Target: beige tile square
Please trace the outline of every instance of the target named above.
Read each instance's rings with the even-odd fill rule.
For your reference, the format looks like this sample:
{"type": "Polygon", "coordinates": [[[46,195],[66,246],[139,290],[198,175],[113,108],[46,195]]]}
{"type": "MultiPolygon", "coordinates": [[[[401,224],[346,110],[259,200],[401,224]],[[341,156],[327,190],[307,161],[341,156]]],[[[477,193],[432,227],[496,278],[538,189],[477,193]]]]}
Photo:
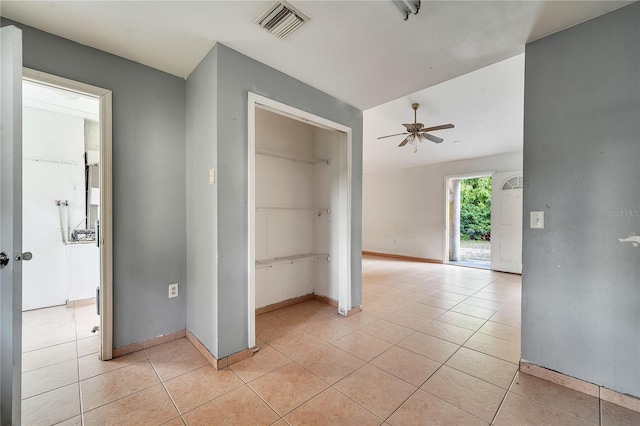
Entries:
{"type": "Polygon", "coordinates": [[[520,359],[520,344],[500,339],[480,333],[475,333],[464,345],[465,347],[514,363],[518,363],[520,359]]]}
{"type": "Polygon", "coordinates": [[[472,305],[465,303],[461,303],[450,309],[451,311],[483,319],[487,320],[493,316],[496,312],[496,311],[472,305]]]}
{"type": "Polygon", "coordinates": [[[53,365],[65,361],[76,359],[78,355],[77,355],[75,342],[69,342],[28,352],[22,353],[22,372],[25,373],[37,369],[53,365]]]}
{"type": "Polygon", "coordinates": [[[250,383],[250,387],[269,404],[269,406],[282,416],[287,414],[305,402],[326,389],[329,385],[325,382],[296,363],[290,363],[261,377],[250,383]]]}
{"type": "Polygon", "coordinates": [[[494,425],[499,426],[511,426],[515,425],[532,426],[546,426],[551,425],[574,426],[588,426],[590,424],[568,414],[526,398],[509,391],[494,421],[494,425]]]}
{"type": "Polygon", "coordinates": [[[78,358],[79,378],[81,380],[101,374],[142,361],[147,360],[147,357],[144,351],[139,351],[120,357],[114,358],[108,361],[101,361],[98,356],[98,354],[93,354],[78,358]]]}
{"type": "Polygon", "coordinates": [[[293,312],[286,314],[278,316],[278,318],[286,322],[296,325],[296,327],[302,327],[310,325],[317,322],[326,320],[327,317],[316,312],[308,309],[300,309],[293,312]]]}
{"type": "Polygon", "coordinates": [[[199,425],[207,426],[211,425],[214,418],[216,425],[227,425],[231,426],[240,425],[269,425],[277,421],[279,417],[264,401],[245,385],[205,404],[183,415],[183,419],[188,426],[199,425]]]}
{"type": "Polygon", "coordinates": [[[22,399],[26,398],[71,384],[78,381],[78,368],[77,359],[72,359],[63,362],[27,372],[22,374],[22,399]]]}
{"type": "Polygon", "coordinates": [[[456,312],[448,311],[436,319],[439,321],[455,325],[459,327],[466,328],[475,332],[476,331],[483,326],[486,320],[456,312]]]}
{"type": "Polygon", "coordinates": [[[382,420],[349,398],[333,388],[330,388],[312,399],[285,417],[286,422],[292,426],[303,425],[327,425],[344,426],[349,425],[376,426],[381,424],[382,420]]]}
{"type": "Polygon", "coordinates": [[[164,383],[165,387],[181,413],[185,413],[217,397],[243,385],[244,383],[231,369],[227,368],[220,370],[215,370],[212,366],[208,365],[172,379],[164,383]]]}
{"type": "Polygon", "coordinates": [[[336,384],[336,388],[372,412],[379,417],[386,418],[406,400],[417,388],[401,380],[382,370],[371,365],[365,365],[336,384]]]}
{"type": "Polygon", "coordinates": [[[447,285],[445,285],[441,287],[442,292],[443,291],[459,294],[467,296],[471,296],[473,294],[478,290],[474,288],[463,287],[465,286],[447,285]]]}
{"type": "Polygon", "coordinates": [[[385,317],[385,320],[398,324],[411,329],[416,330],[420,328],[432,320],[433,319],[402,310],[399,310],[385,317]]]}
{"type": "Polygon", "coordinates": [[[447,310],[453,307],[460,302],[453,301],[430,295],[416,300],[416,303],[424,304],[435,307],[447,310]]]}
{"type": "Polygon", "coordinates": [[[64,307],[55,307],[23,312],[22,351],[26,352],[60,344],[75,341],[76,337],[75,323],[73,317],[73,313],[64,307]]]}
{"type": "Polygon", "coordinates": [[[458,303],[462,302],[464,300],[469,296],[465,295],[462,295],[462,294],[445,291],[440,291],[438,292],[433,294],[434,297],[437,297],[452,301],[458,303]]]}
{"type": "MultiPolygon", "coordinates": [[[[276,338],[295,330],[297,325],[285,321],[277,317],[273,317],[264,321],[256,322],[256,337],[266,342],[268,342],[276,338]]],[[[264,314],[265,315],[269,315],[272,313],[264,314]]]]}
{"type": "Polygon", "coordinates": [[[56,423],[56,426],[82,426],[82,417],[83,416],[79,415],[66,420],[59,423],[56,423]]]}
{"type": "Polygon", "coordinates": [[[463,347],[462,347],[447,361],[446,365],[473,376],[491,383],[504,389],[508,389],[512,382],[518,370],[518,365],[463,347]]]}
{"type": "Polygon", "coordinates": [[[600,407],[598,398],[558,385],[554,383],[525,374],[519,372],[514,380],[510,390],[512,392],[565,412],[590,423],[599,424],[599,411],[600,407]]]}
{"type": "Polygon", "coordinates": [[[395,323],[381,319],[361,329],[361,331],[381,339],[390,343],[394,344],[405,338],[413,333],[413,330],[395,323]]]}
{"type": "Polygon", "coordinates": [[[487,321],[478,331],[478,332],[496,337],[501,339],[510,341],[516,343],[520,343],[521,339],[521,333],[520,328],[518,328],[506,325],[491,321],[487,321]]]}
{"type": "Polygon", "coordinates": [[[83,414],[84,424],[89,426],[94,425],[136,425],[161,424],[178,417],[178,413],[169,396],[162,385],[160,384],[128,396],[83,414]]]}
{"type": "Polygon", "coordinates": [[[436,318],[446,312],[446,309],[444,309],[426,304],[414,302],[406,305],[401,310],[432,319],[436,318]]]}
{"type": "Polygon", "coordinates": [[[442,367],[420,388],[488,422],[492,421],[499,407],[506,392],[506,390],[479,379],[446,366],[442,367]]]}
{"type": "Polygon", "coordinates": [[[417,387],[421,386],[442,364],[400,347],[394,346],[374,359],[370,364],[375,366],[417,387]]]}
{"type": "Polygon", "coordinates": [[[379,318],[368,314],[364,312],[362,312],[346,317],[341,315],[337,315],[333,318],[342,324],[350,327],[356,329],[362,328],[378,319],[379,318]]]}
{"type": "Polygon", "coordinates": [[[161,380],[164,381],[209,364],[209,363],[192,344],[185,338],[183,338],[145,349],[146,354],[161,380]]]}
{"type": "Polygon", "coordinates": [[[437,425],[476,426],[482,426],[490,424],[472,415],[437,397],[422,390],[419,390],[409,398],[386,422],[392,425],[420,425],[424,424],[437,425]]]}
{"type": "Polygon", "coordinates": [[[626,408],[611,403],[606,401],[601,401],[601,422],[602,426],[636,426],[640,424],[640,412],[630,410],[626,408]]]}
{"type": "Polygon", "coordinates": [[[364,361],[332,345],[328,345],[324,347],[300,358],[296,362],[328,383],[332,385],[366,363],[364,361]]]}
{"type": "Polygon", "coordinates": [[[291,360],[287,357],[270,346],[263,346],[254,356],[234,364],[229,367],[244,381],[248,383],[253,380],[290,362],[291,360]]]}
{"type": "Polygon", "coordinates": [[[497,312],[489,319],[494,322],[495,322],[514,327],[521,328],[521,315],[512,314],[504,312],[497,312]]]}
{"type": "Polygon", "coordinates": [[[392,346],[390,343],[360,331],[358,331],[341,338],[332,344],[363,360],[368,362],[392,346]]]}
{"type": "Polygon", "coordinates": [[[314,323],[304,328],[304,330],[308,333],[329,343],[334,341],[354,331],[354,329],[331,319],[323,319],[322,321],[314,323]]]}
{"type": "Polygon", "coordinates": [[[474,298],[479,299],[483,299],[492,301],[497,302],[505,303],[510,300],[511,300],[511,296],[508,296],[497,294],[483,290],[481,290],[473,295],[474,298]]]}
{"type": "Polygon", "coordinates": [[[468,329],[436,320],[434,320],[419,329],[420,332],[460,345],[464,343],[474,332],[468,329]]]}
{"type": "Polygon", "coordinates": [[[77,356],[80,357],[92,354],[97,354],[100,350],[100,338],[99,334],[94,336],[78,340],[77,341],[77,356]]]}
{"type": "Polygon", "coordinates": [[[396,311],[398,309],[395,307],[386,305],[374,302],[370,302],[363,305],[363,313],[377,317],[382,318],[396,311]]]}
{"type": "Polygon", "coordinates": [[[463,304],[466,304],[483,308],[496,311],[503,307],[505,302],[502,302],[479,297],[472,296],[465,300],[463,304]]]}
{"type": "Polygon", "coordinates": [[[181,417],[178,417],[174,419],[169,421],[170,422],[163,423],[163,426],[184,426],[185,424],[181,417]]]}
{"type": "Polygon", "coordinates": [[[275,349],[292,359],[296,359],[313,351],[318,349],[326,344],[326,342],[310,334],[303,330],[297,330],[277,338],[270,342],[270,345],[275,349]]]}
{"type": "Polygon", "coordinates": [[[154,386],[160,382],[154,370],[149,361],[144,361],[84,380],[80,384],[83,411],[86,412],[116,400],[154,386]]]}
{"type": "Polygon", "coordinates": [[[450,342],[431,336],[419,332],[417,332],[401,341],[396,345],[436,361],[443,363],[459,348],[459,346],[450,342]]]}
{"type": "Polygon", "coordinates": [[[22,424],[29,425],[51,425],[74,417],[80,415],[80,400],[78,382],[73,384],[63,387],[26,399],[22,400],[22,424]]]}

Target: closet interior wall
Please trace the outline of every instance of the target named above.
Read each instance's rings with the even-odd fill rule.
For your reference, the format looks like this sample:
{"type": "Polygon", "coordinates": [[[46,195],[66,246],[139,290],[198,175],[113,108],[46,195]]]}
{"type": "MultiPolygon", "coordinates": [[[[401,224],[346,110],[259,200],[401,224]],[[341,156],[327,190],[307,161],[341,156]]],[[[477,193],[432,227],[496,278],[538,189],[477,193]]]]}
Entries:
{"type": "Polygon", "coordinates": [[[325,129],[257,107],[256,112],[256,144],[255,181],[256,221],[255,225],[256,259],[255,306],[261,308],[286,300],[312,293],[328,297],[334,300],[338,300],[338,263],[333,255],[338,253],[338,230],[339,176],[342,157],[340,150],[342,133],[325,129]]]}

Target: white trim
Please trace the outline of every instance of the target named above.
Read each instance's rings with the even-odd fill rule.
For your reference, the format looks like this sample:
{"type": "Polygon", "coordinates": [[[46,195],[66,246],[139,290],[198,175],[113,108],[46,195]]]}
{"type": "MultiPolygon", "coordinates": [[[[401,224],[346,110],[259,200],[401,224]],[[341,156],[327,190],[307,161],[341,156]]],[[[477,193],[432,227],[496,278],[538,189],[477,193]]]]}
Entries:
{"type": "Polygon", "coordinates": [[[256,95],[249,91],[248,98],[248,202],[248,263],[247,267],[248,273],[248,295],[249,299],[248,304],[248,347],[251,348],[255,346],[255,110],[257,103],[256,95]]]}
{"type": "Polygon", "coordinates": [[[346,163],[347,173],[340,176],[340,200],[339,215],[341,234],[345,236],[341,241],[338,255],[339,269],[339,313],[346,315],[351,308],[351,293],[352,287],[351,272],[351,204],[352,168],[352,129],[341,124],[254,93],[248,92],[248,222],[248,289],[249,298],[248,305],[248,337],[249,347],[253,347],[255,343],[255,150],[255,109],[260,108],[286,116],[321,128],[338,131],[344,134],[346,145],[344,151],[341,145],[340,154],[346,163]]]}
{"type": "Polygon", "coordinates": [[[100,324],[101,347],[100,356],[103,361],[112,359],[113,339],[113,257],[112,172],[112,92],[109,90],[31,69],[23,68],[23,80],[36,82],[95,97],[99,99],[100,111],[100,193],[100,305],[101,309],[100,324]]]}
{"type": "Polygon", "coordinates": [[[450,180],[459,179],[468,179],[486,177],[491,177],[497,172],[493,171],[488,171],[484,172],[478,172],[462,174],[446,175],[444,178],[444,222],[443,227],[444,231],[443,246],[443,264],[450,264],[449,255],[449,248],[450,244],[449,237],[449,198],[448,189],[450,180]]]}

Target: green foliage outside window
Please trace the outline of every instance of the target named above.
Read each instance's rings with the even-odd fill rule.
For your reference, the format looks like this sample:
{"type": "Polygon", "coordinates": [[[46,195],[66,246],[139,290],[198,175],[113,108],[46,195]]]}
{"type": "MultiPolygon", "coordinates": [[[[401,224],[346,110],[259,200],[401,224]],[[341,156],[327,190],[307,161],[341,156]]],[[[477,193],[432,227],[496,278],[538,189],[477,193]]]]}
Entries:
{"type": "Polygon", "coordinates": [[[461,240],[483,240],[490,241],[491,227],[491,177],[483,177],[481,178],[464,179],[460,181],[461,208],[460,221],[460,236],[461,240]]]}

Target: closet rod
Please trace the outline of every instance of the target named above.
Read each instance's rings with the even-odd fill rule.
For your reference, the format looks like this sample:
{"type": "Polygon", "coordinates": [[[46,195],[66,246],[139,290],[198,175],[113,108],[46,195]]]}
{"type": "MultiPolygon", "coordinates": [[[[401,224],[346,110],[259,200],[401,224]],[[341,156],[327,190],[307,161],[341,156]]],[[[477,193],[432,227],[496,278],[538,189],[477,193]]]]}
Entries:
{"type": "Polygon", "coordinates": [[[300,156],[292,154],[280,153],[266,150],[262,149],[256,148],[256,154],[268,156],[285,159],[293,161],[301,162],[309,164],[324,163],[330,164],[330,159],[311,158],[307,157],[300,156]]]}
{"type": "Polygon", "coordinates": [[[35,157],[24,157],[23,160],[28,161],[41,162],[58,164],[71,165],[75,166],[79,164],[77,161],[70,160],[56,159],[45,158],[35,157]]]}
{"type": "Polygon", "coordinates": [[[256,269],[268,268],[278,264],[293,264],[297,262],[314,258],[326,258],[328,261],[330,257],[329,253],[311,253],[307,254],[297,255],[256,261],[255,264],[256,269]]]}

